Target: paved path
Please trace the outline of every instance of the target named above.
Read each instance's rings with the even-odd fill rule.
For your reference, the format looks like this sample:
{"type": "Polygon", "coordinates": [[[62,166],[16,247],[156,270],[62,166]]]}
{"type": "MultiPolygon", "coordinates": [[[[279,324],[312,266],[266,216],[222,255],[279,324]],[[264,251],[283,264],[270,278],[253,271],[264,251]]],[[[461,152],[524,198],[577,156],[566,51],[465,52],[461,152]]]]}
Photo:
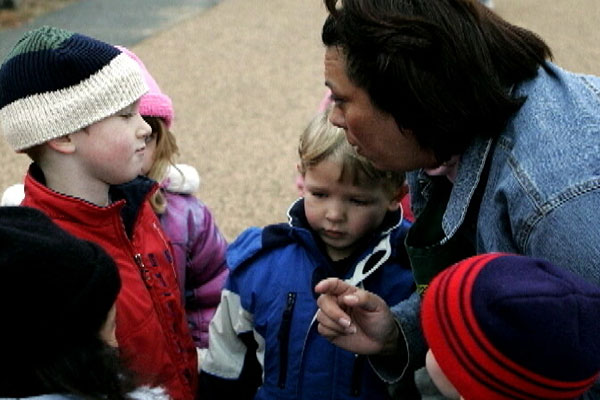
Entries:
{"type": "Polygon", "coordinates": [[[0,61],[9,52],[15,42],[27,31],[45,25],[61,27],[81,33],[112,43],[117,43],[127,46],[131,46],[156,33],[164,30],[218,3],[220,0],[80,0],[64,8],[44,15],[18,28],[0,31],[0,61]]]}
{"type": "MultiPolygon", "coordinates": [[[[94,24],[84,15],[67,17],[72,10],[59,11],[53,18],[61,18],[67,28],[87,32],[94,26],[99,38],[130,46],[140,55],[163,88],[173,99],[176,112],[174,130],[181,148],[181,161],[197,166],[203,181],[199,195],[213,210],[220,226],[230,239],[247,226],[284,221],[287,206],[295,197],[293,182],[295,170],[297,137],[314,111],[324,91],[322,73],[322,50],[319,33],[325,13],[321,0],[227,0],[203,2],[199,0],[151,0],[162,6],[144,13],[143,22],[133,22],[133,18],[150,0],[81,0],[79,11],[98,18],[94,24]],[[123,4],[132,5],[131,9],[124,9],[123,4]],[[99,5],[116,4],[113,8],[99,5]]],[[[559,64],[576,71],[600,74],[600,32],[597,28],[600,17],[600,0],[495,0],[498,12],[510,21],[534,30],[548,41],[559,64]]],[[[28,162],[26,156],[15,154],[0,140],[0,189],[21,179],[28,162]]],[[[0,31],[0,49],[4,46],[7,33],[0,31]]]]}

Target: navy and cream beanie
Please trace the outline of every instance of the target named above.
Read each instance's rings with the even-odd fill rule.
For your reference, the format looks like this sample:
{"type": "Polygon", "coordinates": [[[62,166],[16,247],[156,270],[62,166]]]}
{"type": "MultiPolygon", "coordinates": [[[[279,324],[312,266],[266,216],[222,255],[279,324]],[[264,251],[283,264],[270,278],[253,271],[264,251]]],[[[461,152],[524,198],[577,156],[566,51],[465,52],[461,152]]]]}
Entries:
{"type": "Polygon", "coordinates": [[[545,260],[504,253],[489,253],[468,258],[440,272],[428,287],[422,303],[421,316],[424,335],[435,358],[448,379],[465,400],[552,399],[577,399],[594,384],[600,375],[600,288],[562,267],[556,266],[545,260]]]}
{"type": "Polygon", "coordinates": [[[26,33],[10,52],[0,68],[0,126],[8,142],[15,151],[20,151],[79,130],[115,113],[139,99],[148,90],[141,71],[135,61],[113,46],[87,36],[52,27],[45,26],[26,33]]]}
{"type": "Polygon", "coordinates": [[[3,364],[10,367],[18,363],[30,363],[50,358],[77,342],[90,340],[96,337],[117,297],[121,286],[118,269],[113,259],[97,244],[77,238],[66,232],[39,210],[27,207],[0,207],[0,271],[4,284],[0,294],[0,313],[5,329],[0,329],[0,352],[3,364]]]}

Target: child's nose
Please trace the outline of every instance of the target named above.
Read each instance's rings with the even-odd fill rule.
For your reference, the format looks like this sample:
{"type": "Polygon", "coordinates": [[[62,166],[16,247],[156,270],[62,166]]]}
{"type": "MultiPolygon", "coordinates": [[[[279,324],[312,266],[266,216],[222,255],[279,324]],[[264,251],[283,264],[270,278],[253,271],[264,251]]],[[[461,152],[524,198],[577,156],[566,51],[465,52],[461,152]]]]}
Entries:
{"type": "Polygon", "coordinates": [[[326,214],[326,218],[331,221],[341,221],[343,220],[345,215],[345,211],[343,205],[336,201],[332,201],[328,207],[327,210],[326,214]]]}
{"type": "Polygon", "coordinates": [[[140,115],[139,120],[141,121],[139,129],[137,130],[137,134],[139,138],[145,138],[149,136],[152,132],[152,128],[151,127],[140,115]]]}

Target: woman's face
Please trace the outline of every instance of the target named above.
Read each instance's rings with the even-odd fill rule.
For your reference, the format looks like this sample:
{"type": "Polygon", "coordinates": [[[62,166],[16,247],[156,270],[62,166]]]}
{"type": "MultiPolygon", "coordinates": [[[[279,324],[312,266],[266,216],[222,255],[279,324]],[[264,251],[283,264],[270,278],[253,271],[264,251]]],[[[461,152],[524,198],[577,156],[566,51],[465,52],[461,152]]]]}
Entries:
{"type": "Polygon", "coordinates": [[[345,62],[345,57],[342,50],[337,47],[327,47],[325,54],[325,83],[331,90],[333,100],[335,104],[330,116],[331,123],[345,130],[348,141],[356,148],[357,152],[370,160],[376,168],[383,170],[410,171],[415,169],[436,167],[438,164],[432,151],[422,148],[410,131],[401,131],[391,114],[386,113],[378,109],[373,105],[367,92],[350,81],[346,73],[345,62]]]}

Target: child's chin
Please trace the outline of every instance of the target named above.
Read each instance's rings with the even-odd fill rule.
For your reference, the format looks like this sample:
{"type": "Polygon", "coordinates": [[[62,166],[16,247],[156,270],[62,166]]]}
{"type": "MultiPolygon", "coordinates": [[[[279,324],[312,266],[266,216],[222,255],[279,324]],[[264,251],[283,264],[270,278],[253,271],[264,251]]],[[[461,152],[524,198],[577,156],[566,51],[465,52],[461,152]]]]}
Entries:
{"type": "Polygon", "coordinates": [[[140,174],[132,174],[130,175],[122,176],[116,179],[115,179],[111,182],[108,183],[111,185],[118,185],[127,183],[133,180],[139,176],[140,174]]]}

